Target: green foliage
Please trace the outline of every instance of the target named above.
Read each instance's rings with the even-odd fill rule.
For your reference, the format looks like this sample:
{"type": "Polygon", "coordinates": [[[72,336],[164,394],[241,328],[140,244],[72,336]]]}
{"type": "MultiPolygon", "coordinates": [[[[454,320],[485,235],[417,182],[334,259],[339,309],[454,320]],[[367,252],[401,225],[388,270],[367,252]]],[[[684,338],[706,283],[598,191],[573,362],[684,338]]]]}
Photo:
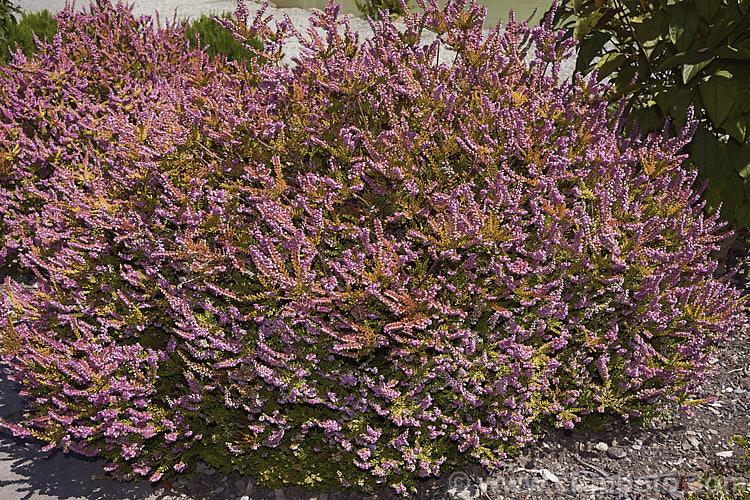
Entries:
{"type": "Polygon", "coordinates": [[[356,7],[364,14],[374,19],[380,19],[379,12],[384,10],[388,11],[390,18],[396,18],[405,15],[408,3],[401,0],[354,0],[356,7]]]}
{"type": "MultiPolygon", "coordinates": [[[[34,33],[41,40],[49,41],[54,35],[57,29],[57,24],[48,10],[34,13],[22,13],[20,22],[14,22],[7,24],[3,27],[3,21],[0,21],[0,63],[5,64],[9,63],[11,59],[11,52],[15,52],[16,47],[20,48],[24,54],[28,56],[38,51],[37,45],[34,40],[34,33]]],[[[3,8],[0,2],[0,18],[2,18],[3,8]]]]}
{"type": "MultiPolygon", "coordinates": [[[[690,487],[686,485],[687,500],[750,500],[750,490],[746,481],[735,482],[737,478],[733,479],[725,477],[721,470],[716,470],[715,472],[699,476],[698,482],[700,485],[700,489],[694,492],[690,491],[690,487]]],[[[750,472],[750,443],[747,438],[739,435],[733,435],[731,442],[744,450],[744,453],[736,467],[737,472],[746,474],[750,472]]]]}
{"type": "Polygon", "coordinates": [[[18,7],[11,3],[10,0],[0,0],[0,42],[7,40],[7,34],[11,26],[17,23],[16,17],[15,16],[19,11],[18,7]]]}
{"type": "MultiPolygon", "coordinates": [[[[215,18],[216,16],[203,15],[186,26],[186,35],[189,40],[191,49],[200,48],[205,50],[210,56],[223,55],[229,60],[248,61],[256,56],[251,50],[243,46],[240,42],[236,40],[233,34],[218,23],[215,18]]],[[[263,44],[257,39],[252,39],[249,44],[256,50],[262,50],[263,44]]],[[[232,13],[226,12],[217,17],[227,19],[232,18],[232,13]]]]}
{"type": "Polygon", "coordinates": [[[0,43],[4,42],[7,38],[8,31],[12,28],[11,27],[17,23],[15,16],[19,11],[18,7],[11,3],[10,0],[0,0],[0,43]]]}
{"type": "Polygon", "coordinates": [[[684,126],[688,107],[693,106],[700,121],[699,128],[689,148],[690,159],[699,172],[701,180],[709,180],[705,196],[710,214],[722,203],[721,216],[741,229],[750,226],[750,67],[750,0],[682,0],[675,2],[660,0],[577,0],[562,5],[557,13],[556,26],[566,28],[580,42],[576,69],[584,74],[597,69],[599,81],[608,78],[612,86],[611,103],[623,98],[629,131],[636,123],[641,132],[659,131],[668,119],[673,131],[684,126]]]}
{"type": "Polygon", "coordinates": [[[701,484],[701,490],[694,492],[689,492],[685,498],[688,500],[750,500],[750,489],[744,484],[736,484],[732,481],[726,481],[721,476],[712,474],[700,475],[698,482],[701,484]]]}
{"type": "Polygon", "coordinates": [[[746,437],[738,435],[733,435],[732,442],[744,449],[744,455],[740,458],[740,462],[738,466],[738,471],[745,473],[750,473],[750,440],[746,437]]]}
{"type": "MultiPolygon", "coordinates": [[[[16,44],[27,57],[38,52],[38,47],[34,40],[34,33],[41,41],[50,41],[57,30],[57,22],[49,11],[45,11],[30,13],[23,12],[20,22],[8,24],[7,37],[3,41],[3,21],[0,21],[0,64],[8,64],[11,59],[11,52],[16,51],[16,44]]],[[[199,19],[186,24],[185,33],[189,40],[191,49],[202,48],[211,56],[221,55],[230,60],[247,61],[255,57],[254,53],[235,39],[232,33],[223,27],[211,16],[204,15],[199,19]]],[[[262,50],[262,44],[256,40],[252,40],[249,44],[257,50],[262,50]]],[[[225,13],[218,17],[225,18],[230,18],[232,13],[225,13]]],[[[0,2],[0,17],[1,19],[4,5],[0,2]]]]}

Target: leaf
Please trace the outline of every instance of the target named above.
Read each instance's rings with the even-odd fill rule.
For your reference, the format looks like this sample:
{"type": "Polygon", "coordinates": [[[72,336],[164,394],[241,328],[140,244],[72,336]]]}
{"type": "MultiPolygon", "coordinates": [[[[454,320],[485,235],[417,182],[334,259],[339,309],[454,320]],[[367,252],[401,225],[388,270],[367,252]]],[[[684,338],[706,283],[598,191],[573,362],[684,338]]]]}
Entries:
{"type": "MultiPolygon", "coordinates": [[[[735,216],[737,227],[737,229],[743,229],[747,227],[750,222],[750,203],[746,192],[746,197],[743,203],[738,206],[735,211],[735,216]]],[[[747,192],[747,187],[750,183],[746,184],[746,190],[747,192]]]]}
{"type": "MultiPolygon", "coordinates": [[[[628,83],[632,82],[637,70],[636,66],[628,65],[629,66],[622,67],[619,71],[618,75],[618,79],[628,83]]],[[[646,84],[649,82],[641,82],[646,84]]],[[[619,83],[618,86],[619,88],[619,83]]]]}
{"type": "Polygon", "coordinates": [[[744,187],[743,183],[738,180],[740,179],[734,179],[731,176],[724,193],[725,199],[732,204],[739,205],[743,204],[745,196],[744,191],[744,187]]]}
{"type": "Polygon", "coordinates": [[[719,9],[721,5],[721,0],[695,0],[695,4],[699,11],[702,17],[707,21],[711,21],[719,9]]]}
{"type": "Polygon", "coordinates": [[[575,24],[573,35],[574,40],[581,41],[585,39],[585,38],[597,24],[600,18],[603,16],[604,12],[602,9],[597,9],[587,15],[580,17],[575,24]]]}
{"type": "Polygon", "coordinates": [[[730,37],[737,28],[741,26],[743,20],[741,19],[729,17],[723,19],[718,23],[712,26],[710,34],[708,38],[707,47],[710,49],[714,49],[719,45],[730,37]]]}
{"type": "Polygon", "coordinates": [[[744,179],[750,177],[750,143],[738,143],[731,140],[726,146],[727,156],[732,165],[734,170],[744,179]]]}
{"type": "Polygon", "coordinates": [[[728,38],[728,45],[735,45],[744,38],[746,38],[750,24],[750,16],[743,16],[743,17],[739,23],[736,29],[732,32],[728,38]]]}
{"type": "Polygon", "coordinates": [[[687,114],[687,110],[690,105],[695,103],[694,102],[695,91],[691,89],[681,89],[675,96],[669,109],[669,113],[676,128],[680,129],[686,124],[687,114]]]}
{"type": "Polygon", "coordinates": [[[612,52],[605,55],[597,62],[596,67],[599,71],[598,76],[599,81],[608,76],[626,63],[627,59],[624,54],[617,52],[612,52]]]}
{"type": "MultiPolygon", "coordinates": [[[[724,201],[722,194],[726,187],[726,182],[718,183],[712,178],[708,180],[708,186],[704,194],[707,204],[706,210],[707,209],[709,213],[713,213],[724,201]]],[[[725,207],[724,213],[726,213],[726,209],[725,207]]]]}
{"type": "Polygon", "coordinates": [[[739,92],[735,104],[740,113],[745,113],[750,112],[750,90],[744,90],[739,92]]]}
{"type": "Polygon", "coordinates": [[[672,87],[655,92],[654,99],[662,112],[666,116],[667,116],[677,94],[680,89],[676,87],[672,87]]]}
{"type": "Polygon", "coordinates": [[[688,64],[693,65],[708,61],[709,63],[714,57],[714,52],[704,49],[699,50],[694,49],[679,53],[667,58],[657,67],[657,71],[661,71],[688,64]]]}
{"type": "Polygon", "coordinates": [[[697,167],[701,176],[705,178],[710,177],[711,169],[716,161],[718,153],[718,142],[716,136],[711,132],[707,130],[704,126],[700,126],[694,136],[691,144],[690,157],[697,167]]]}
{"type": "Polygon", "coordinates": [[[730,78],[726,78],[722,73],[728,73],[724,71],[708,77],[700,83],[700,94],[704,105],[715,126],[720,126],[727,117],[732,109],[737,95],[737,91],[730,78]]]}
{"type": "Polygon", "coordinates": [[[683,81],[686,85],[694,77],[705,67],[710,64],[711,60],[707,60],[696,64],[685,64],[682,69],[682,75],[683,81]]]}
{"type": "Polygon", "coordinates": [[[735,47],[728,45],[716,48],[715,52],[718,57],[726,59],[750,60],[750,48],[739,47],[735,47]]]}
{"type": "Polygon", "coordinates": [[[615,80],[615,87],[617,90],[613,95],[612,100],[618,100],[623,97],[628,96],[632,96],[640,93],[640,91],[648,86],[647,82],[637,81],[631,84],[625,84],[625,82],[631,82],[634,71],[634,67],[630,66],[620,72],[615,80]]]}
{"type": "Polygon", "coordinates": [[[576,70],[582,72],[587,72],[590,68],[592,60],[599,55],[600,52],[603,47],[611,38],[611,34],[605,32],[597,31],[592,34],[580,43],[580,48],[577,55],[576,70]]]}
{"type": "Polygon", "coordinates": [[[699,11],[691,4],[687,2],[680,2],[669,7],[668,13],[669,33],[670,39],[680,52],[688,49],[693,41],[700,17],[699,11]]]}
{"type": "Polygon", "coordinates": [[[664,30],[663,26],[666,15],[660,10],[639,20],[633,20],[632,23],[633,30],[636,38],[642,45],[652,41],[657,40],[663,35],[664,30]]]}
{"type": "Polygon", "coordinates": [[[655,102],[651,101],[647,106],[634,110],[631,114],[629,118],[633,124],[638,126],[638,130],[642,132],[647,132],[661,130],[664,124],[664,117],[660,114],[659,109],[655,102]]]}
{"type": "Polygon", "coordinates": [[[740,143],[744,142],[746,136],[747,128],[747,122],[746,115],[741,115],[733,119],[728,119],[723,125],[724,129],[734,138],[740,143]]]}

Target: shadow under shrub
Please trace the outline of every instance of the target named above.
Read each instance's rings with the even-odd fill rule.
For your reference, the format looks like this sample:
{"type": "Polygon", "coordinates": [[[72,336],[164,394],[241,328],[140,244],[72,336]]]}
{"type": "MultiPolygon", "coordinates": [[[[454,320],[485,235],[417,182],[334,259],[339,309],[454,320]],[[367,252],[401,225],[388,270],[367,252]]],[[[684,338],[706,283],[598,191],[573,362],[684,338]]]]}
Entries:
{"type": "MultiPolygon", "coordinates": [[[[693,121],[676,137],[621,138],[619,117],[611,115],[596,81],[558,82],[559,63],[571,54],[571,42],[545,24],[533,29],[514,21],[483,35],[484,7],[450,0],[444,10],[424,4],[425,13],[408,15],[402,31],[387,20],[373,21],[374,38],[361,42],[333,3],[311,20],[322,36],[303,37],[284,19],[272,30],[260,13],[248,28],[246,7],[240,3],[234,28],[240,37],[260,37],[273,60],[264,65],[207,66],[199,55],[192,65],[164,64],[152,85],[131,76],[134,114],[116,98],[91,104],[61,156],[7,156],[0,200],[4,228],[14,245],[5,253],[38,275],[38,290],[27,290],[8,278],[1,353],[28,394],[34,412],[25,423],[1,425],[15,434],[37,436],[52,446],[106,458],[115,477],[156,479],[191,470],[199,459],[225,472],[238,469],[270,487],[293,484],[320,490],[348,487],[369,490],[387,485],[406,494],[417,479],[453,469],[470,460],[494,469],[509,454],[535,440],[531,427],[544,422],[571,429],[589,414],[644,417],[672,401],[687,407],[710,368],[706,358],[730,338],[746,303],[725,279],[712,278],[717,264],[707,258],[723,237],[716,216],[707,219],[680,154],[695,126],[693,121]],[[287,37],[298,36],[304,50],[292,69],[278,64],[287,37]],[[424,46],[420,36],[425,29],[437,32],[439,40],[424,46]],[[444,50],[455,51],[454,64],[436,63],[444,50]]],[[[50,75],[19,59],[1,80],[0,92],[12,93],[17,78],[53,103],[57,93],[44,94],[50,75]]],[[[60,134],[31,138],[27,113],[6,105],[3,126],[29,143],[54,144],[60,134]]],[[[49,125],[73,133],[73,120],[49,113],[49,125]]],[[[126,22],[116,36],[137,39],[126,22]]],[[[137,60],[117,69],[126,76],[137,60]]],[[[6,134],[0,148],[12,147],[6,134]]]]}

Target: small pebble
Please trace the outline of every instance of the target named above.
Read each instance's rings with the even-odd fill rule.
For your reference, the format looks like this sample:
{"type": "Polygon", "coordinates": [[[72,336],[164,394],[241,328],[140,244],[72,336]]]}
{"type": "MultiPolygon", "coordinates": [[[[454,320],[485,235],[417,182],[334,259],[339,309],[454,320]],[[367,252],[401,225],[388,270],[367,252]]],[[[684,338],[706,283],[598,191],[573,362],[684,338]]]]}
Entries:
{"type": "Polygon", "coordinates": [[[251,479],[249,479],[246,487],[244,493],[249,496],[253,493],[254,487],[254,481],[251,479]]]}
{"type": "Polygon", "coordinates": [[[733,455],[733,451],[729,450],[725,451],[716,452],[716,454],[717,456],[725,458],[731,458],[733,455]]]}
{"type": "Polygon", "coordinates": [[[604,442],[600,442],[595,445],[595,449],[598,451],[603,452],[607,452],[609,448],[609,446],[604,442]]]}
{"type": "Polygon", "coordinates": [[[619,447],[611,447],[607,449],[607,454],[610,458],[618,460],[626,457],[627,453],[623,448],[619,447]]]}
{"type": "Polygon", "coordinates": [[[541,470],[541,474],[543,479],[550,482],[554,483],[558,483],[559,482],[559,478],[553,473],[547,469],[546,468],[541,470]]]}
{"type": "Polygon", "coordinates": [[[632,444],[632,449],[637,450],[641,450],[642,446],[638,444],[634,444],[633,446],[632,444]]]}
{"type": "Polygon", "coordinates": [[[275,498],[275,500],[286,500],[285,497],[285,495],[283,489],[279,488],[278,488],[274,490],[275,498]]]}

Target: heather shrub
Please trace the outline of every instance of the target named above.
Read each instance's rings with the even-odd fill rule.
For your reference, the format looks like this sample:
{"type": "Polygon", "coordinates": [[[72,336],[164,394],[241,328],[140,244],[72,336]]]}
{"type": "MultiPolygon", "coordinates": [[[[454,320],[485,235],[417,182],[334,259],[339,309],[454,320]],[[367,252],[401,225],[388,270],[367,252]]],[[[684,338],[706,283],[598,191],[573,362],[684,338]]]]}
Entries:
{"type": "Polygon", "coordinates": [[[12,53],[19,49],[28,57],[37,52],[38,48],[34,37],[46,42],[50,42],[57,30],[57,24],[52,15],[47,9],[40,12],[29,13],[23,12],[19,22],[11,25],[7,31],[7,35],[5,40],[0,39],[0,64],[6,65],[10,62],[12,53]]]}
{"type": "MultiPolygon", "coordinates": [[[[370,490],[387,485],[405,494],[417,480],[474,461],[490,469],[501,466],[506,455],[534,441],[533,427],[542,424],[573,428],[590,414],[645,418],[672,402],[688,409],[709,368],[707,357],[729,339],[746,303],[726,279],[715,279],[709,254],[723,238],[717,216],[706,217],[680,154],[696,126],[691,117],[678,136],[624,137],[595,80],[558,81],[559,62],[571,55],[573,43],[544,23],[535,29],[514,21],[483,34],[484,7],[450,0],[444,9],[422,3],[425,12],[407,15],[402,30],[385,18],[372,22],[374,38],[360,41],[334,3],[311,19],[314,30],[303,36],[286,19],[271,27],[261,11],[249,27],[242,2],[233,29],[239,39],[261,38],[270,62],[259,66],[180,67],[181,77],[159,77],[159,99],[135,92],[132,112],[102,101],[106,116],[85,128],[92,140],[43,171],[14,157],[7,161],[0,208],[17,259],[38,276],[38,289],[25,289],[8,278],[1,353],[28,396],[33,410],[28,420],[0,424],[17,435],[33,435],[56,447],[106,458],[114,476],[125,479],[189,472],[199,459],[225,472],[238,469],[270,487],[292,484],[317,489],[352,488],[370,490]],[[278,64],[287,37],[296,36],[304,49],[293,68],[278,64]],[[453,64],[438,63],[440,51],[454,52],[453,64]],[[422,30],[435,31],[439,40],[425,45],[422,30]]],[[[17,61],[0,88],[10,93],[22,78],[44,87],[46,75],[25,71],[36,62],[17,61]]],[[[10,129],[24,123],[26,112],[7,105],[2,114],[10,129]]],[[[129,38],[124,25],[116,37],[129,38]]]]}
{"type": "MultiPolygon", "coordinates": [[[[202,85],[203,81],[224,73],[231,74],[235,66],[225,61],[215,61],[202,51],[190,49],[182,26],[176,22],[157,30],[148,16],[136,19],[129,8],[122,6],[113,7],[108,1],[98,1],[91,4],[89,12],[60,11],[53,20],[60,27],[48,43],[40,39],[39,54],[26,55],[22,52],[14,52],[14,59],[4,71],[0,93],[0,176],[2,188],[12,192],[17,189],[40,189],[59,165],[74,165],[81,183],[91,179],[88,164],[94,161],[115,162],[113,144],[117,142],[117,130],[108,135],[105,123],[113,120],[115,115],[125,116],[129,122],[140,122],[158,110],[158,103],[173,89],[172,82],[187,79],[190,85],[202,85]]],[[[0,228],[6,237],[0,242],[0,268],[18,268],[13,255],[21,237],[7,226],[9,219],[5,216],[0,221],[0,228]]],[[[29,192],[18,199],[20,213],[32,212],[44,201],[29,192]]]]}

